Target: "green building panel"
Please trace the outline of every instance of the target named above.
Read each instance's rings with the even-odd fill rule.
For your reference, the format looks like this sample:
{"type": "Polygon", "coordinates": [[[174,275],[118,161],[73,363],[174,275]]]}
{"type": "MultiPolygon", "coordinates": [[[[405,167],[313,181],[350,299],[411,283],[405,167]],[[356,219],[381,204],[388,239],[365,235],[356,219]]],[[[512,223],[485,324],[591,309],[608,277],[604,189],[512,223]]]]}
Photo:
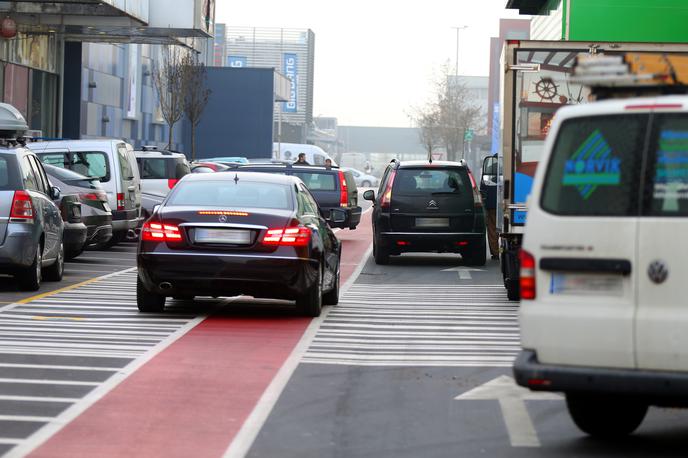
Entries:
{"type": "Polygon", "coordinates": [[[568,39],[574,41],[606,41],[688,43],[688,0],[570,0],[566,2],[570,8],[568,39]]]}

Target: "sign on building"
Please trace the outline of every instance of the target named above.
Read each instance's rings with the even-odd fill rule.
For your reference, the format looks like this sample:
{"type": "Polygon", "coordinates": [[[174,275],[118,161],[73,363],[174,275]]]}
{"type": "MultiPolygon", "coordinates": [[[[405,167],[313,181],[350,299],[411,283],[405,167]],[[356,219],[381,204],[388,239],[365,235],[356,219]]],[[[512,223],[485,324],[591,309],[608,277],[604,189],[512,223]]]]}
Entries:
{"type": "Polygon", "coordinates": [[[290,113],[296,113],[297,111],[298,76],[297,67],[298,60],[297,59],[297,55],[293,53],[283,53],[283,73],[291,80],[290,95],[289,100],[283,104],[283,112],[290,113]]]}

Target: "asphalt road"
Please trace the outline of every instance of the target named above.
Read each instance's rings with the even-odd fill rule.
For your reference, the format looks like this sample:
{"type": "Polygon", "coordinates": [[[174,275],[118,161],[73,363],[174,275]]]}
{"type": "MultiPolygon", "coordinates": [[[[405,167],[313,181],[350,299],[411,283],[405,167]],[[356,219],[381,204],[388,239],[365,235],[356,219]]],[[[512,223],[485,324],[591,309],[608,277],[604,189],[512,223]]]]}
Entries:
{"type": "Polygon", "coordinates": [[[688,446],[688,413],[684,410],[651,408],[646,420],[634,436],[615,442],[596,441],[582,434],[570,420],[562,398],[520,400],[525,394],[511,382],[510,360],[518,349],[517,304],[508,302],[500,285],[498,263],[490,260],[486,269],[470,270],[471,279],[459,280],[461,263],[456,255],[405,255],[384,266],[377,266],[369,259],[358,280],[326,318],[248,453],[250,457],[645,457],[684,457],[688,446]]]}

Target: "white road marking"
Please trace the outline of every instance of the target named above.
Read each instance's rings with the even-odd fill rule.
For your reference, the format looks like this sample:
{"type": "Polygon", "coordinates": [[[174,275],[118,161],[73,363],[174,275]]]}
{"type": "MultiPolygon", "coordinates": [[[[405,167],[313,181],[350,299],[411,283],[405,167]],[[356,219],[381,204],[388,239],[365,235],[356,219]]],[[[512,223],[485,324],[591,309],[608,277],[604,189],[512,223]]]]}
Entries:
{"type": "Polygon", "coordinates": [[[443,269],[442,272],[449,272],[454,271],[458,272],[459,280],[471,280],[472,278],[471,272],[484,272],[484,269],[469,268],[463,267],[452,267],[454,268],[443,269]]]}
{"type": "Polygon", "coordinates": [[[560,400],[561,396],[555,393],[543,392],[533,392],[523,387],[517,386],[512,378],[503,375],[456,397],[455,400],[498,400],[512,447],[540,447],[540,441],[525,404],[525,400],[560,400]]]}

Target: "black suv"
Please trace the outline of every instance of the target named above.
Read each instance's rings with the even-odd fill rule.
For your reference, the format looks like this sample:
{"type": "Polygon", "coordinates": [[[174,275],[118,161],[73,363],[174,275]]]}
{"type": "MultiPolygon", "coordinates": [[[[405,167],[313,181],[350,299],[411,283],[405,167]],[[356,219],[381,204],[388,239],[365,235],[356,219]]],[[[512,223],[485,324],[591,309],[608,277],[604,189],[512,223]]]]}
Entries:
{"type": "Polygon", "coordinates": [[[362,210],[358,203],[358,192],[354,177],[350,171],[334,167],[299,165],[279,162],[275,163],[267,163],[231,164],[229,172],[236,170],[269,173],[274,173],[295,176],[301,179],[313,196],[331,227],[355,229],[360,222],[362,210]],[[330,210],[335,209],[344,210],[346,217],[344,221],[333,222],[330,218],[330,210]]]}
{"type": "Polygon", "coordinates": [[[465,162],[414,161],[402,162],[394,159],[386,169],[381,181],[377,199],[373,190],[364,192],[364,199],[373,201],[374,258],[377,264],[388,264],[390,255],[398,255],[404,252],[447,252],[460,253],[467,265],[484,265],[486,261],[486,232],[484,211],[480,194],[465,162]]]}

